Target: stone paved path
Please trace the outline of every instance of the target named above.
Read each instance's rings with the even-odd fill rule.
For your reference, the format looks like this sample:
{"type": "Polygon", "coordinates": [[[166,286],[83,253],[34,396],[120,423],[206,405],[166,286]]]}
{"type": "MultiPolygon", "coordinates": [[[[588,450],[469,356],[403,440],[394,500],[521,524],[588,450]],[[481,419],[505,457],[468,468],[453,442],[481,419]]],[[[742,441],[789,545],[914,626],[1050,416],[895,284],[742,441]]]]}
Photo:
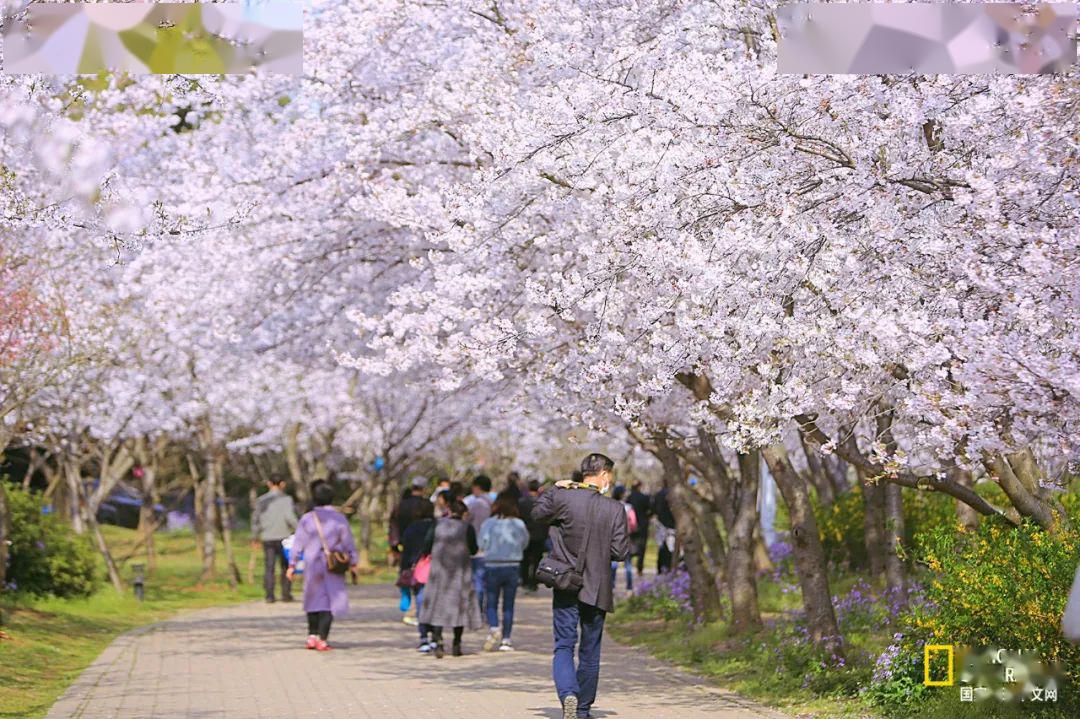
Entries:
{"type": "MultiPolygon", "coordinates": [[[[550,595],[519,595],[514,637],[518,652],[483,654],[481,631],[465,635],[466,657],[437,659],[416,653],[416,630],[403,624],[396,606],[397,590],[391,586],[351,587],[352,615],[335,623],[330,638],[336,650],[321,654],[303,649],[306,627],[298,604],[251,604],[201,611],[135,631],[118,638],[54,705],[46,719],[286,719],[331,716],[344,719],[441,717],[448,719],[561,718],[550,677],[550,595]]],[[[592,711],[595,717],[634,719],[752,719],[783,716],[733,694],[702,686],[699,680],[605,638],[599,700],[592,711]]]]}

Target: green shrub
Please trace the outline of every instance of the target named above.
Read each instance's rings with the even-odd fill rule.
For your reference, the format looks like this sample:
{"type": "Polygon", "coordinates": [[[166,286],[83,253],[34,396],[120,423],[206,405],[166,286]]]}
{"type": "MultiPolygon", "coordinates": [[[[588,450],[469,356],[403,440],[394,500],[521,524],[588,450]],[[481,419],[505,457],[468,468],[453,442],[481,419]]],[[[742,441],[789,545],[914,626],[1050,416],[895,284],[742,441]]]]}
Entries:
{"type": "Polygon", "coordinates": [[[57,516],[42,513],[43,501],[38,497],[18,489],[8,488],[7,494],[11,515],[12,532],[7,580],[9,589],[22,593],[65,597],[90,595],[97,586],[98,576],[96,554],[86,539],[75,534],[69,525],[57,516]]]}
{"type": "Polygon", "coordinates": [[[957,523],[921,533],[915,551],[917,559],[929,569],[924,595],[901,619],[902,631],[894,636],[894,643],[879,656],[866,696],[890,715],[904,716],[933,698],[946,707],[952,706],[944,695],[923,686],[923,648],[928,643],[1038,651],[1044,660],[1059,663],[1065,673],[1066,689],[1059,693],[1058,706],[1041,708],[1042,715],[1071,715],[1080,705],[1073,689],[1080,678],[1080,649],[1065,640],[1060,631],[1060,622],[1080,554],[1080,532],[1070,529],[1054,535],[1029,524],[1014,528],[999,521],[987,520],[975,531],[966,531],[957,523]]]}
{"type": "MultiPolygon", "coordinates": [[[[861,487],[857,486],[842,495],[829,507],[815,506],[821,538],[827,559],[839,567],[847,567],[854,570],[863,570],[869,566],[865,543],[864,504],[861,487]]],[[[905,527],[905,547],[913,547],[916,537],[937,527],[953,527],[956,522],[956,499],[938,492],[904,489],[902,493],[905,527]]],[[[1009,506],[1007,500],[996,484],[982,482],[977,489],[979,494],[996,506],[1009,506]]]]}
{"type": "Polygon", "coordinates": [[[1015,528],[998,521],[985,521],[976,532],[964,532],[957,526],[940,528],[925,535],[917,552],[935,576],[926,589],[927,605],[912,607],[913,628],[928,641],[975,646],[998,646],[1014,649],[1035,649],[1047,660],[1060,662],[1069,674],[1073,685],[1080,676],[1080,648],[1068,642],[1061,633],[1060,623],[1080,555],[1080,532],[1069,528],[1053,535],[1029,523],[1015,528]]]}

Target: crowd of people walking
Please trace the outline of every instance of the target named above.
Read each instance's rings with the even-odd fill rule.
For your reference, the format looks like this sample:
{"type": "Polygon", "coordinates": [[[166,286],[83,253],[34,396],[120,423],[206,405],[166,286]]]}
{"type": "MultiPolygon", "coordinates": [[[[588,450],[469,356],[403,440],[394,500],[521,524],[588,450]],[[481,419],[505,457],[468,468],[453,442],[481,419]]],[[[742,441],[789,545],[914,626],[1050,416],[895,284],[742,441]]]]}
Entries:
{"type": "MultiPolygon", "coordinates": [[[[388,529],[389,547],[398,565],[399,606],[405,623],[417,627],[419,652],[442,659],[446,654],[446,634],[450,634],[450,656],[462,656],[465,631],[486,628],[483,651],[511,652],[516,600],[519,588],[535,593],[541,583],[552,589],[553,680],[565,719],[589,717],[597,692],[605,615],[613,609],[618,566],[623,564],[627,592],[633,590],[635,573],[642,576],[651,522],[656,527],[659,572],[670,570],[677,550],[673,518],[663,489],[650,497],[638,481],[629,488],[614,485],[614,462],[603,454],[589,454],[571,478],[543,486],[537,479],[526,483],[513,471],[497,493],[489,476],[474,477],[466,493],[463,483],[440,480],[432,493],[427,477],[413,477],[391,514],[388,529]]],[[[266,601],[275,601],[275,569],[286,566],[281,582],[282,599],[289,602],[299,557],[304,563],[303,608],[308,618],[308,649],[329,651],[328,638],[333,619],[348,612],[345,573],[357,570],[358,553],[346,517],[331,507],[335,490],[328,482],[315,482],[311,488],[313,507],[299,519],[281,481],[274,478],[256,505],[252,520],[253,538],[264,548],[266,601]],[[291,548],[282,544],[292,531],[291,548]]]]}

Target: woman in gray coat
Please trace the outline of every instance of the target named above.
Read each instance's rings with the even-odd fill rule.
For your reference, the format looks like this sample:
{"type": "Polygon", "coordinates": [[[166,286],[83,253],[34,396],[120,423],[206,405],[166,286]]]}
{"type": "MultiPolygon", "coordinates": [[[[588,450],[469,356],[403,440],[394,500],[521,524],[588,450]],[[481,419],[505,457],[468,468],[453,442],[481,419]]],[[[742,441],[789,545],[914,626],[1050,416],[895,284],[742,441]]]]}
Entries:
{"type": "Polygon", "coordinates": [[[452,515],[437,521],[428,533],[425,552],[431,554],[431,568],[418,618],[421,623],[431,625],[435,647],[435,657],[444,657],[443,627],[454,627],[452,655],[462,655],[461,640],[464,628],[475,629],[481,627],[481,616],[472,579],[471,556],[479,552],[475,530],[464,518],[467,510],[463,502],[454,499],[450,507],[452,515]]]}

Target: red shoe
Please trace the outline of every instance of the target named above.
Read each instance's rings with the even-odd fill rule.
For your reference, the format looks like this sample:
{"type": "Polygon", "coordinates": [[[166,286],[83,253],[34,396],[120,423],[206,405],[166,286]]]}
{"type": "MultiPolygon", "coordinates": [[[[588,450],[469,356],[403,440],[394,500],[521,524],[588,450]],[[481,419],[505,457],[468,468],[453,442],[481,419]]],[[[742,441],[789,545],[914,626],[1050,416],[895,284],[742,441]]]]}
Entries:
{"type": "Polygon", "coordinates": [[[324,640],[321,639],[316,641],[315,648],[318,651],[328,651],[333,648],[324,640]]]}
{"type": "Polygon", "coordinates": [[[307,638],[306,647],[308,650],[312,650],[316,649],[319,640],[317,636],[312,635],[307,638]]]}

